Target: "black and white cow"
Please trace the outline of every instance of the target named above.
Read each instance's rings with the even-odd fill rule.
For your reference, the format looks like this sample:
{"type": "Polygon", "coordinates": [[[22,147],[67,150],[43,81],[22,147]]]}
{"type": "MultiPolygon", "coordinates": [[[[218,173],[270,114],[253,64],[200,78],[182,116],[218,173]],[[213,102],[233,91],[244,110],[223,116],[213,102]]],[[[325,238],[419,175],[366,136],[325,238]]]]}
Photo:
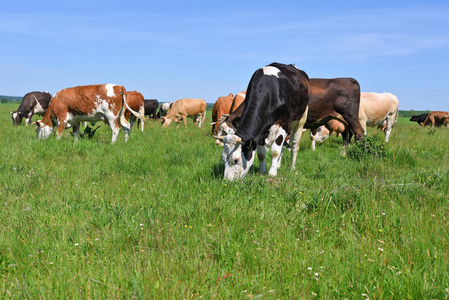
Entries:
{"type": "Polygon", "coordinates": [[[296,157],[299,149],[299,143],[307,116],[309,79],[306,73],[298,69],[293,65],[286,65],[278,63],[274,63],[257,70],[253,75],[249,83],[243,111],[240,120],[239,125],[234,134],[229,134],[223,137],[224,148],[221,155],[225,165],[224,177],[229,180],[243,178],[248,172],[253,162],[256,148],[260,164],[260,173],[266,173],[264,162],[266,155],[265,145],[271,145],[272,165],[269,172],[269,176],[276,176],[281,163],[282,149],[286,136],[291,132],[291,169],[295,168],[296,157]]]}
{"type": "Polygon", "coordinates": [[[10,112],[12,116],[13,124],[16,126],[21,124],[22,118],[26,118],[25,122],[26,126],[31,120],[34,114],[40,115],[44,115],[48,107],[52,97],[52,95],[47,92],[39,92],[35,91],[26,94],[23,98],[22,102],[17,110],[10,112]]]}

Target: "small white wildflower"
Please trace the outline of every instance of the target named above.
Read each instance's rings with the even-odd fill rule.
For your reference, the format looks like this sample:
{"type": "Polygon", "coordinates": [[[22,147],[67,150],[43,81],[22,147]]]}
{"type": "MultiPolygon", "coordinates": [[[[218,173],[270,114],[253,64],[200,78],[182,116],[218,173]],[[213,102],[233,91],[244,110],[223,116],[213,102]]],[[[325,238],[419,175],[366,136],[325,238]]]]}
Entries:
{"type": "Polygon", "coordinates": [[[313,269],[310,267],[306,268],[311,271],[313,269]]]}
{"type": "Polygon", "coordinates": [[[381,252],[385,251],[383,249],[379,247],[378,250],[381,252]]]}
{"type": "Polygon", "coordinates": [[[53,264],[53,262],[48,263],[51,264],[53,264]]]}
{"type": "Polygon", "coordinates": [[[76,243],[73,245],[77,246],[80,244],[76,243]]]}
{"type": "Polygon", "coordinates": [[[313,274],[317,277],[319,276],[319,273],[317,273],[313,274]]]}
{"type": "Polygon", "coordinates": [[[382,213],[382,215],[387,215],[384,213],[382,213]]]}
{"type": "Polygon", "coordinates": [[[143,222],[142,224],[141,222],[140,226],[144,226],[143,222]]]}
{"type": "Polygon", "coordinates": [[[310,294],[313,296],[317,296],[317,294],[313,292],[310,294]]]}
{"type": "Polygon", "coordinates": [[[95,241],[98,241],[100,239],[96,238],[95,241]]]}

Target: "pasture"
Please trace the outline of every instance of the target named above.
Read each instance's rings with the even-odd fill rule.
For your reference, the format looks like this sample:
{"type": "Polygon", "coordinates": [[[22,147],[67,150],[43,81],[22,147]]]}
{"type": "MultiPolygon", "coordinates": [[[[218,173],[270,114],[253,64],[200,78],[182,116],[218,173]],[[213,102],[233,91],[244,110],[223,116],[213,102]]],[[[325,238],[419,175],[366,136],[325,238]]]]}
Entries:
{"type": "MultiPolygon", "coordinates": [[[[283,162],[277,177],[259,176],[257,160],[247,177],[237,182],[224,182],[220,148],[214,145],[209,124],[198,130],[189,119],[187,129],[173,125],[164,130],[158,122],[147,121],[143,134],[135,125],[126,144],[122,129],[115,145],[110,145],[111,131],[104,123],[91,140],[86,136],[75,143],[68,128],[59,142],[54,135],[49,139],[37,141],[33,126],[13,128],[9,112],[18,105],[0,104],[0,196],[3,202],[0,217],[0,297],[5,299],[40,298],[107,299],[190,299],[207,298],[230,299],[340,299],[447,299],[449,294],[449,206],[449,128],[422,128],[402,117],[392,130],[385,157],[365,157],[357,159],[340,156],[341,138],[331,137],[311,151],[308,132],[303,134],[295,172],[289,170],[290,153],[284,150],[283,162]]],[[[370,127],[367,134],[384,135],[370,127]]],[[[206,125],[211,121],[211,111],[207,110],[206,125]]]]}

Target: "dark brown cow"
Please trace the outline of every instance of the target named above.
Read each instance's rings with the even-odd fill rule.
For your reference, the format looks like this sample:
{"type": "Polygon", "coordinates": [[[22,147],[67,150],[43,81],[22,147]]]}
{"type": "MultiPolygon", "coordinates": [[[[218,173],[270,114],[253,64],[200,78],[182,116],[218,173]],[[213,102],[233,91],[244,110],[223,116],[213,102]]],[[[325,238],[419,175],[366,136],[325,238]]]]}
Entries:
{"type": "Polygon", "coordinates": [[[40,115],[44,115],[48,107],[52,97],[48,92],[35,92],[37,91],[28,93],[24,96],[19,108],[15,111],[10,112],[13,120],[13,125],[17,126],[22,123],[22,118],[26,117],[25,124],[28,125],[32,118],[34,114],[40,115]]]}
{"type": "MultiPolygon", "coordinates": [[[[145,112],[144,107],[144,97],[140,92],[136,91],[129,91],[126,95],[126,102],[130,108],[134,111],[139,112],[139,114],[143,116],[145,112]]],[[[136,117],[129,109],[125,108],[125,118],[130,124],[130,130],[137,119],[141,120],[140,125],[141,130],[143,133],[144,128],[144,124],[143,119],[136,117]]]]}
{"type": "Polygon", "coordinates": [[[449,112],[441,111],[431,111],[425,120],[422,125],[423,126],[431,125],[432,127],[436,126],[440,126],[444,124],[444,123],[448,123],[445,125],[449,125],[449,112]]]}
{"type": "Polygon", "coordinates": [[[219,126],[223,115],[227,115],[230,113],[231,107],[233,103],[234,96],[231,92],[228,96],[220,97],[217,100],[214,104],[212,111],[212,134],[217,134],[218,132],[219,126]]]}
{"type": "Polygon", "coordinates": [[[126,90],[122,85],[105,84],[100,85],[93,85],[73,87],[64,89],[55,94],[42,120],[35,121],[37,126],[36,131],[38,139],[46,139],[52,134],[54,126],[58,126],[57,135],[58,140],[61,136],[63,131],[66,127],[73,126],[74,136],[76,140],[79,133],[79,122],[89,122],[93,123],[101,121],[107,122],[111,128],[112,134],[112,144],[116,141],[119,131],[119,123],[125,133],[125,141],[129,139],[130,125],[124,116],[125,112],[124,105],[134,114],[139,114],[131,109],[125,102],[126,96],[126,90]]]}

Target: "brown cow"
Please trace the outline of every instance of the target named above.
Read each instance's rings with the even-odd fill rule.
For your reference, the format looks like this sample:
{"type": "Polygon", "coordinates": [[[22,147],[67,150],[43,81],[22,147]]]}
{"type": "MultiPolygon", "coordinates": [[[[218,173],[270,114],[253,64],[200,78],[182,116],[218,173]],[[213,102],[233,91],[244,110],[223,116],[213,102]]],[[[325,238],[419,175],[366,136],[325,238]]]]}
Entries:
{"type": "Polygon", "coordinates": [[[449,112],[441,111],[431,111],[425,120],[422,125],[424,127],[428,125],[432,125],[433,128],[436,124],[436,126],[440,126],[444,124],[445,123],[447,123],[447,127],[449,125],[448,121],[449,123],[449,112]]]}
{"type": "Polygon", "coordinates": [[[233,112],[242,104],[246,97],[246,91],[243,91],[239,93],[234,97],[230,111],[231,114],[233,112]]]}
{"type": "MultiPolygon", "coordinates": [[[[136,91],[129,91],[126,95],[126,102],[131,109],[138,112],[143,116],[145,114],[144,97],[140,92],[136,91]]],[[[138,119],[129,109],[125,108],[125,118],[130,124],[130,130],[132,127],[134,122],[138,119]]],[[[139,118],[141,131],[143,132],[144,128],[144,124],[143,119],[139,118]]]]}
{"type": "Polygon", "coordinates": [[[212,134],[217,134],[222,117],[222,115],[227,115],[230,113],[231,107],[233,103],[234,96],[231,92],[228,96],[223,97],[219,97],[215,103],[214,104],[212,111],[212,134]]]}
{"type": "Polygon", "coordinates": [[[168,127],[172,121],[177,122],[178,126],[182,119],[186,128],[187,126],[187,117],[192,118],[196,124],[197,122],[200,129],[205,118],[207,105],[204,99],[200,99],[184,98],[174,102],[166,116],[161,118],[161,125],[164,127],[168,127]]]}
{"type": "Polygon", "coordinates": [[[38,139],[46,139],[52,134],[54,126],[58,127],[57,134],[57,138],[60,138],[64,129],[69,126],[73,126],[74,137],[76,140],[79,133],[79,123],[87,121],[93,123],[100,121],[104,121],[108,123],[112,132],[112,144],[116,141],[120,129],[119,124],[123,129],[125,133],[125,142],[129,137],[130,125],[124,117],[125,110],[124,105],[134,114],[139,114],[127,106],[126,101],[126,90],[122,85],[105,84],[100,85],[95,85],[81,86],[63,89],[54,95],[46,112],[43,119],[35,122],[37,126],[36,131],[38,139]]]}

